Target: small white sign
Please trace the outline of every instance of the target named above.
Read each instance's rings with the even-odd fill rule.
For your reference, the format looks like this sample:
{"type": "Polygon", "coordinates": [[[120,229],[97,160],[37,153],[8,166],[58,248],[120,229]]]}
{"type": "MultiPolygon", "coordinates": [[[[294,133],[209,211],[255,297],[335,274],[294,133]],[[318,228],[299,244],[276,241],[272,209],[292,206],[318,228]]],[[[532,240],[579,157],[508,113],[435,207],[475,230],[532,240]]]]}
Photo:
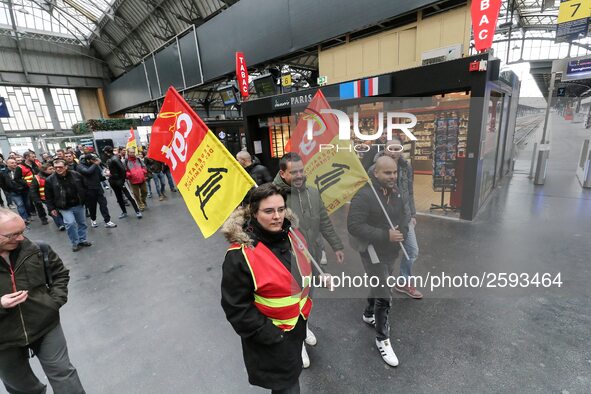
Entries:
{"type": "Polygon", "coordinates": [[[253,142],[254,144],[254,154],[259,154],[263,153],[262,146],[262,141],[258,140],[253,142]]]}

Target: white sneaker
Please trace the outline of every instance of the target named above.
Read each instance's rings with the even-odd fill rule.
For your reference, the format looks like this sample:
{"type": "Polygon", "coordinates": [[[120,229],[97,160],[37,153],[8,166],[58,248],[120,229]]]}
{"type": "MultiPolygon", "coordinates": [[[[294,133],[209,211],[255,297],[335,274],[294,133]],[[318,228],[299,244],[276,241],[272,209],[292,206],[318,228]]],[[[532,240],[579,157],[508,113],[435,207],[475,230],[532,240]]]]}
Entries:
{"type": "Polygon", "coordinates": [[[389,338],[380,342],[377,338],[376,341],[376,345],[384,361],[389,365],[394,367],[398,366],[399,362],[391,346],[389,338]]]}
{"type": "Polygon", "coordinates": [[[305,347],[305,344],[303,344],[302,347],[302,360],[303,368],[309,368],[310,364],[310,360],[305,347]]]}
{"type": "Polygon", "coordinates": [[[91,221],[91,225],[93,228],[97,228],[98,226],[97,222],[95,221],[91,221]]]}
{"type": "Polygon", "coordinates": [[[322,254],[320,262],[321,265],[327,265],[327,259],[325,251],[323,249],[322,254]]]}
{"type": "Polygon", "coordinates": [[[373,315],[369,317],[366,317],[363,313],[362,317],[364,322],[369,325],[374,326],[375,326],[375,315],[373,315]]]}
{"type": "Polygon", "coordinates": [[[305,344],[312,346],[314,346],[317,344],[317,340],[313,332],[307,327],[307,335],[305,339],[305,344]]]}
{"type": "Polygon", "coordinates": [[[110,221],[106,223],[105,222],[105,227],[108,228],[113,228],[117,227],[117,224],[116,224],[111,221],[110,221]]]}

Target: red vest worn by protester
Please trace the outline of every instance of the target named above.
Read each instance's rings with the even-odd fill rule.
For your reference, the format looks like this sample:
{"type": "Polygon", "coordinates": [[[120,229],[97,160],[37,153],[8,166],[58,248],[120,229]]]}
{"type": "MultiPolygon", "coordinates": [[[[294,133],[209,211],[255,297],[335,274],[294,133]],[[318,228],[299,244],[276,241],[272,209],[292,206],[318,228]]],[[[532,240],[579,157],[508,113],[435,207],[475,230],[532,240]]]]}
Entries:
{"type": "Polygon", "coordinates": [[[18,166],[21,168],[22,172],[23,179],[24,179],[29,187],[31,186],[33,179],[34,174],[33,173],[31,169],[28,166],[21,164],[18,166]]]}
{"type": "Polygon", "coordinates": [[[39,185],[39,195],[41,200],[44,201],[46,200],[45,195],[45,187],[46,179],[38,175],[35,175],[36,178],[39,185]]]}
{"type": "MultiPolygon", "coordinates": [[[[241,249],[251,272],[255,286],[254,305],[261,313],[269,318],[279,328],[287,332],[294,328],[300,315],[307,320],[312,307],[312,301],[308,296],[312,272],[310,261],[303,251],[308,246],[298,242],[290,232],[289,239],[304,286],[302,289],[302,283],[297,283],[291,273],[269,248],[260,242],[254,248],[238,244],[232,244],[228,250],[241,249]]],[[[302,241],[304,237],[297,231],[297,235],[302,241]]]]}

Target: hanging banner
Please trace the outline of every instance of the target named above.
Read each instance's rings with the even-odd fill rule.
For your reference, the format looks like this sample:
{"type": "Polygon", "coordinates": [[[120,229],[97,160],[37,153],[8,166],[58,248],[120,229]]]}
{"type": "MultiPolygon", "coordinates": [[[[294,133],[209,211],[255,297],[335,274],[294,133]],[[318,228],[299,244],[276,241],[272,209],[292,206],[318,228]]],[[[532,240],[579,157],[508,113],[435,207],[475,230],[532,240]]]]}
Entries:
{"type": "Polygon", "coordinates": [[[483,51],[491,48],[501,4],[501,0],[473,0],[471,6],[471,13],[473,34],[474,36],[475,47],[477,51],[483,51]]]}
{"type": "Polygon", "coordinates": [[[173,87],[170,87],[152,130],[148,157],[168,164],[173,178],[190,212],[205,238],[211,236],[225,221],[231,213],[242,201],[247,192],[255,185],[254,181],[173,87]]]}
{"type": "Polygon", "coordinates": [[[249,76],[243,52],[236,52],[236,76],[241,97],[249,97],[249,76]]]}

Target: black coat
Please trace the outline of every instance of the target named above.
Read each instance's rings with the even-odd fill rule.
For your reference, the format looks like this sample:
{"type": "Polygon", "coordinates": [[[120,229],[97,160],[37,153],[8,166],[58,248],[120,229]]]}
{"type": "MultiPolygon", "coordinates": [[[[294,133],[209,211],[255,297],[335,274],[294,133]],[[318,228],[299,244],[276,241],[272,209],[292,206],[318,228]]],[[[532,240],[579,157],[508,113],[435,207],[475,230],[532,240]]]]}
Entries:
{"type": "Polygon", "coordinates": [[[6,172],[1,174],[3,178],[2,180],[3,188],[7,191],[15,193],[22,193],[27,192],[28,186],[22,175],[22,169],[17,166],[14,171],[14,178],[13,180],[10,174],[10,171],[7,167],[6,172]]]}
{"type": "Polygon", "coordinates": [[[62,177],[55,173],[47,177],[45,188],[46,202],[49,213],[50,212],[55,209],[68,209],[78,205],[84,205],[86,192],[82,176],[78,172],[68,170],[65,177],[62,177]],[[75,194],[73,195],[68,193],[68,190],[73,190],[75,194]],[[66,183],[72,186],[71,189],[67,187],[66,183]],[[77,204],[73,204],[72,201],[77,201],[77,204]]]}
{"type": "Polygon", "coordinates": [[[107,161],[107,166],[110,173],[109,182],[112,186],[117,187],[121,187],[124,185],[126,178],[126,170],[119,156],[111,156],[107,161]]]}
{"type": "MultiPolygon", "coordinates": [[[[306,335],[306,321],[300,316],[296,325],[291,331],[284,331],[276,326],[254,306],[254,284],[250,270],[240,249],[227,252],[222,268],[223,274],[221,286],[222,306],[231,325],[241,338],[244,361],[251,384],[274,390],[279,390],[293,385],[298,379],[302,369],[301,351],[306,335]]],[[[224,226],[224,232],[229,242],[241,242],[245,240],[253,245],[260,241],[270,249],[292,274],[299,271],[291,269],[292,253],[286,231],[281,237],[267,238],[258,231],[245,230],[248,226],[244,225],[245,218],[239,209],[228,220],[224,226]]],[[[293,276],[297,283],[301,283],[301,278],[293,276]]]]}
{"type": "Polygon", "coordinates": [[[85,161],[81,161],[77,168],[77,172],[83,176],[84,182],[87,189],[96,190],[102,191],[101,181],[104,179],[101,168],[96,164],[85,161]]]}
{"type": "MultiPolygon", "coordinates": [[[[347,222],[348,232],[367,247],[368,243],[373,245],[381,261],[393,261],[397,256],[400,249],[399,243],[394,243],[389,241],[389,232],[390,226],[380,205],[377,201],[370,185],[366,185],[360,189],[351,201],[347,222]]],[[[397,189],[389,190],[388,196],[384,195],[383,190],[375,178],[371,176],[371,180],[394,226],[399,226],[398,230],[402,232],[405,238],[408,231],[408,220],[404,212],[404,203],[397,189]]]]}
{"type": "Polygon", "coordinates": [[[253,179],[258,186],[259,186],[265,183],[272,182],[273,178],[267,168],[261,164],[254,163],[244,169],[247,171],[247,172],[253,179]]]}

